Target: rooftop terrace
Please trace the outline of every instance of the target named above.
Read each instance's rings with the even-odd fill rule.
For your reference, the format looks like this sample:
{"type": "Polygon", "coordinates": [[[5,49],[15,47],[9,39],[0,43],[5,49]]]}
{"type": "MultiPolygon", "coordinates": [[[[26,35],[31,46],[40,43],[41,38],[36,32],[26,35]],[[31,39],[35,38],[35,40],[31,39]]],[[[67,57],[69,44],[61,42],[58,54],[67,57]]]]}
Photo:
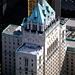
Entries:
{"type": "Polygon", "coordinates": [[[32,44],[23,43],[17,50],[16,52],[20,52],[30,54],[37,55],[40,50],[42,50],[42,47],[32,44]]]}

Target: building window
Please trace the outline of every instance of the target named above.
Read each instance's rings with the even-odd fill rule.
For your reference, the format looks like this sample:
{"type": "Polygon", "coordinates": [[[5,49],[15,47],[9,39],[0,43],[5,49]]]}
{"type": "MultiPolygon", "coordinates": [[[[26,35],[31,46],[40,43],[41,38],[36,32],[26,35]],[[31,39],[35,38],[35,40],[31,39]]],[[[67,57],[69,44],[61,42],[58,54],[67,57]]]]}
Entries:
{"type": "Polygon", "coordinates": [[[73,64],[73,62],[70,63],[73,64]]]}
{"type": "Polygon", "coordinates": [[[70,60],[73,61],[73,59],[70,60]]]}
{"type": "Polygon", "coordinates": [[[33,73],[30,74],[33,75],[33,73]]]}
{"type": "Polygon", "coordinates": [[[18,45],[20,45],[19,42],[18,45]]]}
{"type": "Polygon", "coordinates": [[[11,42],[8,43],[11,44],[11,42]]]}
{"type": "Polygon", "coordinates": [[[25,72],[25,74],[28,74],[28,72],[25,72]]]}
{"type": "Polygon", "coordinates": [[[7,63],[6,60],[5,63],[7,63]]]}
{"type": "Polygon", "coordinates": [[[68,58],[67,59],[68,61],[68,58]]]}
{"type": "Polygon", "coordinates": [[[5,59],[7,59],[6,56],[5,59]]]}
{"type": "Polygon", "coordinates": [[[8,52],[11,53],[11,51],[8,52]]]}
{"type": "Polygon", "coordinates": [[[16,56],[14,55],[13,55],[14,57],[16,56]]]}
{"type": "Polygon", "coordinates": [[[6,57],[6,52],[5,55],[6,57]]]}
{"type": "Polygon", "coordinates": [[[11,60],[11,58],[8,59],[11,60]]]}
{"type": "Polygon", "coordinates": [[[6,44],[6,41],[5,42],[6,44]]]}
{"type": "Polygon", "coordinates": [[[11,54],[8,55],[11,56],[11,54]]]}
{"type": "Polygon", "coordinates": [[[19,69],[21,70],[21,66],[19,69]]]}
{"type": "Polygon", "coordinates": [[[11,62],[8,63],[11,64],[11,62]]]}
{"type": "Polygon", "coordinates": [[[12,43],[15,45],[15,42],[12,43]]]}
{"type": "Polygon", "coordinates": [[[68,71],[68,68],[67,69],[68,71]]]}
{"type": "Polygon", "coordinates": [[[14,59],[13,59],[14,61],[16,60],[14,59]]]}
{"type": "Polygon", "coordinates": [[[25,71],[28,71],[28,68],[25,68],[25,71]]]}
{"type": "Polygon", "coordinates": [[[28,66],[28,58],[25,58],[25,66],[28,66]]]}
{"type": "Polygon", "coordinates": [[[5,51],[6,53],[6,50],[5,51]]]}
{"type": "Polygon", "coordinates": [[[31,61],[33,62],[33,58],[31,61]]]}
{"type": "Polygon", "coordinates": [[[73,64],[71,67],[73,68],[73,64]]]}
{"type": "Polygon", "coordinates": [[[73,71],[73,69],[70,70],[73,71]]]}
{"type": "Polygon", "coordinates": [[[33,64],[32,65],[33,67],[33,64]]]}
{"type": "Polygon", "coordinates": [[[21,60],[21,56],[19,59],[21,60]]]}
{"type": "Polygon", "coordinates": [[[11,68],[11,65],[8,66],[11,68]]]}
{"type": "Polygon", "coordinates": [[[39,62],[41,65],[41,55],[39,58],[39,62]]]}

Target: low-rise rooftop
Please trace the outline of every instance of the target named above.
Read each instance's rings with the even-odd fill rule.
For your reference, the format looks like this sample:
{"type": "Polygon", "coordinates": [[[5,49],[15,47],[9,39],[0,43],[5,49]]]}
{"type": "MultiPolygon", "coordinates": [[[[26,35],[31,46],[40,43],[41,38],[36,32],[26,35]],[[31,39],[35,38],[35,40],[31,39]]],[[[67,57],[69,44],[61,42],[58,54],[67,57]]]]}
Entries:
{"type": "Polygon", "coordinates": [[[66,41],[67,46],[68,44],[67,51],[67,52],[71,53],[75,53],[75,41],[67,40],[66,41]]]}
{"type": "Polygon", "coordinates": [[[67,40],[66,39],[66,44],[70,47],[74,47],[75,49],[75,41],[67,40]]]}
{"type": "Polygon", "coordinates": [[[9,26],[4,29],[2,33],[8,34],[11,35],[21,35],[21,26],[15,25],[10,24],[9,26]]]}
{"type": "Polygon", "coordinates": [[[24,43],[17,49],[17,52],[27,53],[28,54],[37,55],[38,54],[41,49],[42,51],[42,47],[32,44],[24,43]]]}
{"type": "Polygon", "coordinates": [[[69,39],[70,38],[75,39],[75,31],[71,31],[67,30],[66,35],[69,39]]]}
{"type": "Polygon", "coordinates": [[[66,24],[66,26],[71,27],[75,27],[75,19],[69,19],[66,24]]]}

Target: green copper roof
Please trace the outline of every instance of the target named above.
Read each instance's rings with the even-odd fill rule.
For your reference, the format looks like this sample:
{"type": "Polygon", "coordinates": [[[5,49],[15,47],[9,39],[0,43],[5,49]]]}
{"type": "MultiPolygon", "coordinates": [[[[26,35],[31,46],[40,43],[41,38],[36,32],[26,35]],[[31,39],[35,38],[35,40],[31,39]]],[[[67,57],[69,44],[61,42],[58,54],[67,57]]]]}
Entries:
{"type": "Polygon", "coordinates": [[[34,9],[31,15],[27,21],[29,24],[32,20],[33,23],[35,23],[39,22],[40,24],[44,24],[45,20],[49,19],[47,18],[51,16],[52,16],[53,12],[54,14],[54,18],[55,16],[55,12],[52,8],[47,2],[46,0],[44,2],[44,6],[40,6],[42,5],[38,2],[38,6],[34,9]]]}

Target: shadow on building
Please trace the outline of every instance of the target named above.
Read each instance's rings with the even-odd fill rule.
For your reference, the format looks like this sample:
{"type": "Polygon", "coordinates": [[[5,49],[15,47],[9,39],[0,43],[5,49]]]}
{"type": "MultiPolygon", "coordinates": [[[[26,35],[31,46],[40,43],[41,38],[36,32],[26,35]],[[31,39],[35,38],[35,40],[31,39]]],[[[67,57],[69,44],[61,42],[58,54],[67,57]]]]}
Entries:
{"type": "Polygon", "coordinates": [[[71,18],[75,18],[75,0],[62,0],[61,9],[61,15],[62,17],[71,18]]]}
{"type": "Polygon", "coordinates": [[[67,63],[66,59],[67,55],[66,53],[63,63],[63,64],[61,68],[60,75],[66,75],[66,61],[67,63]]]}

